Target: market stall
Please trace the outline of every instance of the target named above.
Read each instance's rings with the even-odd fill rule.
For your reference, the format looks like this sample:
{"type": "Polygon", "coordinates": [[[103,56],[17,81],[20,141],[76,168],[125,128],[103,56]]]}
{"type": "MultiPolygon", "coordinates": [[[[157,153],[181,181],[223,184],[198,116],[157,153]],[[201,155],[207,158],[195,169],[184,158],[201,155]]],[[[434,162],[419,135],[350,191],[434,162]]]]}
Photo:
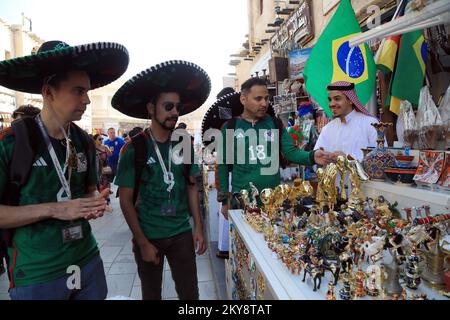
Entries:
{"type": "Polygon", "coordinates": [[[358,161],[338,157],[338,163],[343,163],[349,175],[351,186],[347,194],[337,193],[340,179],[335,174],[336,164],[328,165],[319,177],[318,187],[313,191],[309,182],[297,178],[292,185],[281,184],[274,189],[265,189],[257,193],[241,192],[242,210],[233,210],[230,214],[230,259],[225,266],[229,299],[381,299],[385,300],[410,299],[447,299],[450,289],[450,245],[449,227],[450,215],[450,194],[387,181],[370,181],[358,161]],[[257,195],[264,205],[258,206],[257,195]]]}
{"type": "MultiPolygon", "coordinates": [[[[230,237],[231,257],[226,263],[226,279],[228,294],[228,299],[289,300],[322,300],[327,298],[328,283],[334,278],[330,273],[326,272],[319,289],[313,291],[314,284],[310,276],[303,282],[303,273],[297,275],[292,273],[277,257],[268,247],[263,235],[254,231],[245,221],[241,210],[233,210],[230,214],[230,237]]],[[[426,294],[429,299],[447,299],[435,290],[426,285],[422,285],[418,290],[406,290],[408,296],[426,294]]],[[[365,296],[363,300],[378,299],[381,297],[365,296]]],[[[341,282],[335,288],[336,293],[343,287],[341,282]]]]}
{"type": "MultiPolygon", "coordinates": [[[[339,258],[334,260],[328,260],[328,265],[323,271],[323,276],[317,278],[314,285],[314,276],[308,270],[307,264],[299,263],[297,267],[292,268],[292,263],[286,256],[296,257],[299,262],[305,253],[303,245],[292,241],[294,234],[281,231],[278,235],[279,243],[271,246],[266,225],[259,229],[248,217],[254,214],[239,210],[234,210],[229,213],[230,233],[230,258],[226,264],[226,280],[229,299],[327,299],[330,289],[329,284],[334,283],[336,273],[331,270],[330,263],[339,266],[339,258]],[[292,250],[295,245],[298,251],[292,250]]],[[[372,275],[366,271],[376,265],[390,267],[396,263],[389,250],[384,249],[382,254],[383,258],[374,263],[366,257],[362,262],[358,271],[357,263],[353,266],[349,293],[350,299],[418,299],[422,298],[433,299],[446,299],[443,286],[434,285],[422,279],[416,289],[411,289],[406,285],[408,280],[405,274],[408,269],[408,258],[401,265],[396,265],[397,281],[389,279],[389,274],[376,280],[379,284],[379,294],[371,296],[367,293],[371,287],[368,281],[372,275]],[[396,285],[401,287],[396,295],[386,293],[386,289],[396,285]],[[360,298],[357,296],[358,286],[361,286],[360,298]]],[[[432,212],[443,214],[448,211],[450,203],[450,195],[412,188],[406,190],[402,187],[386,182],[366,182],[363,188],[366,192],[380,195],[379,191],[396,199],[400,206],[411,206],[411,196],[419,204],[427,204],[432,207],[432,212]]],[[[430,264],[434,263],[424,249],[418,256],[417,266],[420,270],[419,274],[423,274],[430,264]]],[[[336,284],[332,286],[335,298],[342,299],[345,295],[341,296],[345,284],[345,274],[339,272],[339,279],[336,284]]],[[[445,241],[450,241],[450,237],[446,234],[439,240],[445,255],[450,254],[450,248],[445,241]]],[[[374,247],[376,242],[366,244],[368,248],[374,247]]],[[[308,227],[300,233],[308,235],[308,227]]],[[[447,271],[446,278],[447,291],[449,284],[447,271]]],[[[353,260],[356,255],[351,254],[353,260]]],[[[446,271],[449,266],[445,265],[446,271]]],[[[441,260],[445,259],[442,255],[441,260]]],[[[436,272],[445,272],[441,270],[436,272]]]]}

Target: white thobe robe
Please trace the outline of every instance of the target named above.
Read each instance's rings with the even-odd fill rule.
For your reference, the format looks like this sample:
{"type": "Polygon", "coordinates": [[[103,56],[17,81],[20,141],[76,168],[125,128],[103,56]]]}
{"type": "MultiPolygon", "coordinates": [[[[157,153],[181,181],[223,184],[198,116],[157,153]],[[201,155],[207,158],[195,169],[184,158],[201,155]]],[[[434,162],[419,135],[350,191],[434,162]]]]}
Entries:
{"type": "Polygon", "coordinates": [[[370,124],[378,121],[376,118],[368,116],[360,112],[354,110],[344,118],[347,122],[343,123],[340,118],[333,119],[323,128],[319,136],[314,149],[322,148],[326,151],[332,152],[341,151],[360,161],[363,161],[363,152],[361,149],[369,147],[376,147],[377,143],[377,130],[370,124]]]}

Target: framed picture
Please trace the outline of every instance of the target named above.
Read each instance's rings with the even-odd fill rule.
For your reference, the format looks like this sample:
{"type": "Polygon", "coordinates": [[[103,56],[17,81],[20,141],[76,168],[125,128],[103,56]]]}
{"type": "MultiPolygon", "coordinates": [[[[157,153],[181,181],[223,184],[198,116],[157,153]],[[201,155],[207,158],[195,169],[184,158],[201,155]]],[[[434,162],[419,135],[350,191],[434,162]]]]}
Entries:
{"type": "Polygon", "coordinates": [[[288,54],[289,64],[289,71],[290,79],[298,79],[303,77],[303,71],[307,61],[312,50],[312,48],[308,48],[306,49],[302,49],[290,51],[288,54]]]}

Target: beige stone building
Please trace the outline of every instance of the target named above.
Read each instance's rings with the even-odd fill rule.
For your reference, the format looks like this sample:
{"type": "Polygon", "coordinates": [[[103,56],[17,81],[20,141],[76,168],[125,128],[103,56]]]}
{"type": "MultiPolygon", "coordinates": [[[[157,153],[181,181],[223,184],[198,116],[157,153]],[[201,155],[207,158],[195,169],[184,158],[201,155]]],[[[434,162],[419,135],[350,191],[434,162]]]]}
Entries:
{"type": "MultiPolygon", "coordinates": [[[[30,54],[40,46],[44,41],[31,31],[31,27],[27,27],[26,18],[23,16],[23,24],[9,24],[0,18],[0,60],[3,60],[30,54]]],[[[41,96],[24,93],[10,90],[4,87],[0,86],[0,114],[2,114],[3,124],[8,125],[10,120],[9,115],[19,106],[25,104],[32,104],[37,107],[42,108],[42,100],[41,96]]]]}
{"type": "MultiPolygon", "coordinates": [[[[248,33],[241,48],[236,52],[232,54],[230,64],[236,66],[236,90],[249,76],[269,74],[280,67],[275,67],[277,57],[285,58],[289,50],[296,49],[308,48],[313,46],[332,17],[341,0],[301,0],[297,1],[257,0],[247,0],[248,14],[248,33]]],[[[392,14],[397,2],[396,0],[352,0],[352,5],[363,29],[370,15],[386,19],[392,14]],[[371,6],[376,5],[381,9],[373,12],[371,6]]],[[[278,78],[272,74],[271,79],[278,78]]]]}
{"type": "Polygon", "coordinates": [[[144,127],[148,125],[146,120],[132,118],[125,115],[115,109],[111,106],[111,100],[115,93],[120,87],[123,84],[117,81],[109,85],[92,91],[90,93],[91,104],[90,105],[92,117],[92,131],[106,133],[107,129],[111,127],[116,129],[116,133],[120,135],[128,131],[137,126],[144,127]]]}
{"type": "MultiPolygon", "coordinates": [[[[45,41],[32,32],[30,19],[22,16],[22,24],[9,24],[0,18],[0,60],[4,60],[27,55],[34,53],[45,41]]],[[[11,113],[18,107],[24,104],[31,104],[41,109],[43,104],[41,95],[31,94],[15,91],[0,86],[0,120],[3,120],[1,124],[9,125],[11,113]]],[[[77,122],[79,126],[88,131],[92,130],[91,121],[92,116],[89,105],[81,120],[77,122]]]]}

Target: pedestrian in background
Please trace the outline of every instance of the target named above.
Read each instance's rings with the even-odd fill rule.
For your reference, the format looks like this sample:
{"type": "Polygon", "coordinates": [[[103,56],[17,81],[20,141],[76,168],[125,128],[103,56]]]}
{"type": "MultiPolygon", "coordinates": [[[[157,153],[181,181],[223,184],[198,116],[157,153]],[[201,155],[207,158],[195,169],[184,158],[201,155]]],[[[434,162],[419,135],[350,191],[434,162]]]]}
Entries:
{"type": "Polygon", "coordinates": [[[109,128],[107,132],[108,134],[108,139],[104,141],[104,145],[108,147],[111,152],[111,154],[108,158],[108,164],[111,168],[112,169],[112,173],[110,176],[110,182],[113,182],[114,178],[116,175],[117,171],[117,167],[119,159],[119,156],[121,148],[125,145],[125,141],[121,138],[116,136],[116,133],[114,128],[109,128]]]}

